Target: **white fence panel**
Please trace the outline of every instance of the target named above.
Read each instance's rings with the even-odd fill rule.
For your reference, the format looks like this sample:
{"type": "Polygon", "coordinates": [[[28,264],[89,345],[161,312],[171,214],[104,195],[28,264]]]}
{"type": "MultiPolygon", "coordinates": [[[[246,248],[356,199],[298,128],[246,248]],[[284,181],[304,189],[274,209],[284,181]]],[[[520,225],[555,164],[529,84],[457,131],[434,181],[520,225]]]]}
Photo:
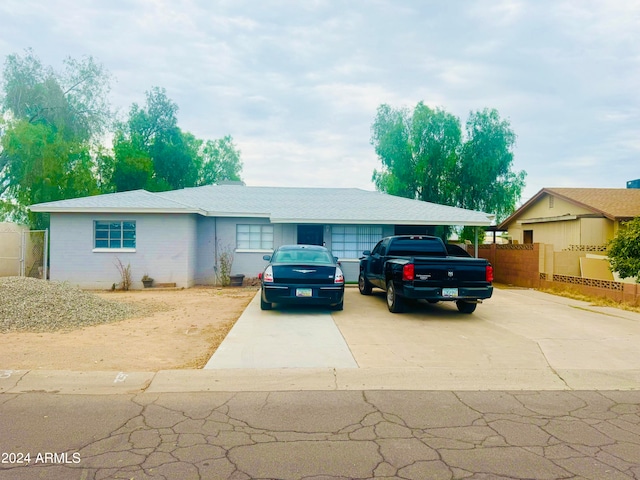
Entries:
{"type": "Polygon", "coordinates": [[[48,266],[47,250],[48,240],[48,230],[40,230],[34,231],[24,230],[22,231],[0,231],[0,276],[4,277],[9,276],[25,276],[37,278],[48,278],[47,266],[48,266]]]}

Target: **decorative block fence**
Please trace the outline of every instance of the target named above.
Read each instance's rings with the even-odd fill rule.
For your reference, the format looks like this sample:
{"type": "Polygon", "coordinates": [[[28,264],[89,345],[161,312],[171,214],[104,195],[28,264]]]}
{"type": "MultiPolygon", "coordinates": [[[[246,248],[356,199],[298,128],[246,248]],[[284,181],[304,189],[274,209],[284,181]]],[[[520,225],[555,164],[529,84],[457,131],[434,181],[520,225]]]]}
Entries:
{"type": "MultiPolygon", "coordinates": [[[[619,303],[625,303],[636,306],[640,306],[640,286],[635,284],[585,278],[578,276],[553,273],[553,260],[545,257],[553,256],[554,252],[550,245],[537,244],[510,244],[504,245],[494,244],[480,245],[478,249],[478,256],[487,259],[494,268],[494,277],[496,283],[528,288],[538,288],[571,291],[585,295],[610,299],[619,303]]],[[[602,252],[601,249],[583,247],[580,251],[602,252]]],[[[468,249],[473,255],[473,245],[468,249]]]]}
{"type": "MultiPolygon", "coordinates": [[[[509,285],[532,288],[539,288],[540,284],[540,278],[539,274],[541,266],[541,244],[509,244],[505,245],[491,244],[486,245],[480,245],[478,251],[478,256],[482,258],[486,258],[492,265],[494,269],[494,277],[496,282],[509,285]]],[[[473,256],[473,247],[471,247],[471,253],[473,256]]]]}

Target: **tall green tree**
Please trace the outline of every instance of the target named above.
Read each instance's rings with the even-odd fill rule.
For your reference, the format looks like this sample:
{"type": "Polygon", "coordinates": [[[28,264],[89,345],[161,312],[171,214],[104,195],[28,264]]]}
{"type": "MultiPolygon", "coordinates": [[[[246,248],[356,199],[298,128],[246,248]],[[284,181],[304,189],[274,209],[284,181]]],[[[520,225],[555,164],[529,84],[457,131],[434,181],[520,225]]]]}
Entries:
{"type": "Polygon", "coordinates": [[[437,203],[452,204],[455,200],[456,184],[455,172],[457,153],[461,139],[461,129],[459,119],[440,109],[433,109],[420,102],[411,113],[406,109],[395,109],[387,105],[380,106],[372,128],[372,141],[377,154],[383,165],[382,171],[374,170],[373,181],[378,189],[391,194],[437,203]]]}
{"type": "Polygon", "coordinates": [[[4,135],[3,140],[4,150],[10,160],[7,166],[7,175],[10,180],[8,191],[10,199],[5,205],[5,212],[13,214],[13,218],[23,221],[28,218],[30,225],[36,228],[48,227],[48,216],[28,214],[23,208],[31,204],[95,194],[97,189],[92,170],[93,164],[89,150],[84,144],[65,139],[57,133],[51,125],[43,124],[32,124],[23,120],[16,123],[11,130],[4,135]],[[12,182],[19,180],[19,185],[12,182]]]}
{"type": "Polygon", "coordinates": [[[193,162],[182,150],[182,134],[177,125],[177,104],[168,98],[164,89],[155,87],[146,93],[146,104],[142,107],[135,103],[131,106],[127,120],[119,125],[114,140],[114,150],[113,185],[117,191],[129,190],[141,188],[157,191],[179,188],[184,173],[189,170],[193,162]]]}
{"type": "Polygon", "coordinates": [[[147,92],[145,106],[133,104],[127,119],[116,126],[108,102],[110,76],[104,68],[90,57],[79,60],[67,58],[61,71],[43,65],[30,49],[22,55],[9,55],[5,61],[0,92],[0,216],[28,222],[39,227],[46,226],[48,220],[44,214],[30,214],[26,207],[31,204],[103,193],[144,188],[157,191],[202,185],[228,179],[239,180],[242,164],[239,151],[230,136],[206,142],[179,128],[177,119],[178,105],[168,98],[164,89],[156,87],[147,92]],[[113,150],[109,151],[103,144],[106,134],[113,134],[113,150]]]}
{"type": "Polygon", "coordinates": [[[231,136],[204,142],[188,132],[182,131],[178,126],[177,116],[178,108],[177,104],[168,98],[164,89],[155,87],[146,94],[146,102],[143,107],[133,103],[127,120],[120,125],[114,139],[114,158],[112,164],[104,162],[106,177],[110,177],[113,192],[143,188],[153,191],[161,191],[209,184],[224,180],[239,180],[242,167],[240,152],[234,144],[231,136]]]}
{"type": "Polygon", "coordinates": [[[460,119],[441,109],[433,109],[420,102],[412,111],[403,108],[397,109],[384,104],[379,107],[373,124],[371,141],[382,164],[382,169],[373,171],[373,180],[378,190],[401,196],[448,205],[485,211],[496,215],[498,221],[508,216],[519,199],[524,185],[525,172],[512,172],[513,150],[516,136],[507,121],[501,120],[496,110],[486,110],[471,113],[466,124],[466,138],[462,135],[460,119]]]}
{"type": "Polygon", "coordinates": [[[197,186],[214,184],[224,180],[231,180],[236,181],[241,180],[242,163],[241,158],[241,152],[234,143],[231,136],[228,135],[222,138],[205,142],[199,153],[199,162],[197,186]]]}
{"type": "Polygon", "coordinates": [[[0,194],[3,215],[42,226],[47,223],[39,215],[29,215],[25,207],[30,204],[96,193],[98,187],[92,172],[94,151],[110,124],[112,116],[107,99],[110,78],[108,72],[90,56],[81,60],[65,59],[63,70],[59,72],[44,66],[30,49],[24,55],[10,54],[6,59],[2,76],[2,92],[0,96],[1,117],[4,123],[0,132],[0,194]]]}
{"type": "Polygon", "coordinates": [[[105,190],[118,191],[126,191],[147,188],[153,176],[153,163],[149,153],[144,145],[129,138],[126,138],[122,132],[117,132],[114,138],[114,143],[113,148],[114,156],[113,160],[110,164],[106,162],[103,165],[110,168],[110,178],[106,172],[105,177],[110,180],[111,188],[105,190]]]}
{"type": "Polygon", "coordinates": [[[466,125],[466,139],[461,152],[459,164],[459,181],[460,189],[458,197],[459,205],[465,208],[494,213],[500,222],[513,212],[517,202],[520,198],[525,181],[524,171],[516,172],[512,169],[516,136],[507,120],[501,119],[496,109],[485,109],[477,112],[471,112],[466,125]]]}

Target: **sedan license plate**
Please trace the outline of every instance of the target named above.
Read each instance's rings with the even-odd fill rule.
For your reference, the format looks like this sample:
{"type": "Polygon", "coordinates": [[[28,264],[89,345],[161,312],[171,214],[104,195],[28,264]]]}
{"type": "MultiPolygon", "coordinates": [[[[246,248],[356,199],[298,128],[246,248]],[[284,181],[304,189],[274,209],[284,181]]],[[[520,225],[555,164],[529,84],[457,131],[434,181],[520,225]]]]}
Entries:
{"type": "Polygon", "coordinates": [[[296,291],[296,296],[299,297],[311,297],[312,295],[312,289],[310,288],[297,288],[296,291]]]}
{"type": "Polygon", "coordinates": [[[458,288],[443,288],[442,291],[442,296],[445,297],[458,297],[458,288]]]}

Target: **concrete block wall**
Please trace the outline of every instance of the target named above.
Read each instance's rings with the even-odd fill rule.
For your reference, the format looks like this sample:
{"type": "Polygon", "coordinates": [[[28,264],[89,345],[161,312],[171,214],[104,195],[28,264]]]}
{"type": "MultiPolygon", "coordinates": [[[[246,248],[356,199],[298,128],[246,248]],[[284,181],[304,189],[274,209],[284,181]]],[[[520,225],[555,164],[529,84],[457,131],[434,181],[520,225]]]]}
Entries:
{"type": "Polygon", "coordinates": [[[480,246],[478,250],[478,257],[487,259],[493,265],[495,282],[510,285],[514,285],[531,288],[538,288],[540,281],[540,273],[541,265],[544,266],[544,249],[541,250],[541,244],[521,245],[504,245],[490,244],[480,246]]]}
{"type": "MultiPolygon", "coordinates": [[[[494,268],[494,277],[496,283],[532,288],[539,288],[573,292],[588,296],[612,300],[619,303],[624,303],[635,306],[640,306],[640,288],[638,284],[583,278],[578,275],[564,274],[543,271],[555,263],[548,258],[550,253],[553,259],[557,261],[558,256],[553,257],[554,252],[549,250],[544,244],[520,245],[482,245],[478,250],[478,257],[487,259],[494,268]]],[[[559,256],[564,260],[578,261],[580,254],[571,252],[555,252],[565,254],[559,256]]],[[[558,270],[558,264],[553,269],[558,270]]]]}
{"type": "Polygon", "coordinates": [[[50,261],[51,268],[50,279],[56,281],[67,281],[82,288],[93,289],[107,289],[121,280],[115,263],[120,260],[124,266],[130,265],[132,274],[132,289],[142,289],[141,276],[146,273],[154,279],[156,283],[174,283],[179,287],[191,287],[194,283],[196,236],[196,222],[195,215],[171,214],[162,215],[150,214],[95,214],[76,213],[72,214],[51,214],[50,261]],[[94,220],[106,221],[115,220],[136,221],[137,248],[132,251],[94,251],[94,220]]]}
{"type": "Polygon", "coordinates": [[[548,273],[564,275],[581,276],[580,265],[580,258],[586,256],[587,252],[573,251],[561,251],[559,252],[553,252],[553,266],[552,271],[547,271],[544,273],[548,273]]]}

